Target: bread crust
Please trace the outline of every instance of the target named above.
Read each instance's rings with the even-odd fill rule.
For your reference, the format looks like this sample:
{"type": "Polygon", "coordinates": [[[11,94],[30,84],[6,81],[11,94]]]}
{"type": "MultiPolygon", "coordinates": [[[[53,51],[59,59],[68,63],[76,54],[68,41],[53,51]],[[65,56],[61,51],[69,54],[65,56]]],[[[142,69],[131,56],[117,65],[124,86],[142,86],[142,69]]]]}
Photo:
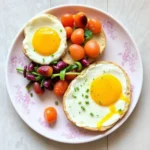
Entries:
{"type": "MultiPolygon", "coordinates": [[[[66,103],[65,105],[66,100],[66,96],[69,90],[72,85],[70,84],[63,97],[63,108],[64,112],[67,117],[67,119],[77,126],[81,128],[82,128],[92,131],[100,131],[102,132],[107,130],[111,128],[116,124],[124,117],[127,112],[129,108],[130,103],[128,106],[127,104],[122,114],[121,115],[120,119],[116,122],[108,126],[102,126],[99,130],[97,127],[91,128],[93,127],[84,126],[86,127],[79,126],[71,119],[66,109],[66,103]]],[[[96,62],[91,65],[82,71],[80,76],[83,76],[84,74],[87,70],[87,69],[92,68],[92,67],[97,65],[98,64],[112,64],[120,68],[123,72],[126,78],[127,84],[127,89],[126,94],[128,99],[131,100],[132,93],[131,92],[131,84],[128,76],[124,70],[118,65],[112,62],[103,61],[100,61],[96,62]]]]}

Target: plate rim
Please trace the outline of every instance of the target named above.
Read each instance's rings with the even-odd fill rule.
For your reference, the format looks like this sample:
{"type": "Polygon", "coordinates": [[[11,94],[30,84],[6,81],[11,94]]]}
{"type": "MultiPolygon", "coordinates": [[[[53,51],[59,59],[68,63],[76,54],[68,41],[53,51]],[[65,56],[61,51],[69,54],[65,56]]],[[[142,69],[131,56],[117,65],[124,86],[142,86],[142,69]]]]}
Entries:
{"type": "Polygon", "coordinates": [[[20,117],[25,123],[27,125],[34,131],[39,134],[48,139],[62,143],[73,144],[78,144],[91,142],[96,140],[101,139],[109,135],[121,127],[127,120],[131,115],[135,108],[138,102],[142,91],[143,83],[143,64],[139,48],[138,47],[130,33],[122,23],[117,19],[107,12],[101,9],[97,8],[96,7],[82,4],[63,4],[65,5],[60,5],[46,9],[38,13],[32,17],[26,22],[24,24],[21,28],[17,33],[12,42],[9,48],[6,61],[5,76],[6,87],[8,92],[9,97],[12,104],[15,109],[15,110],[20,117]],[[137,50],[137,54],[140,62],[141,70],[141,77],[140,90],[138,94],[137,95],[137,100],[131,111],[126,118],[122,118],[125,119],[116,127],[115,125],[112,131],[108,130],[107,133],[104,133],[103,137],[101,137],[98,135],[94,137],[92,137],[86,140],[77,141],[73,141],[61,140],[55,138],[51,138],[45,135],[30,125],[24,118],[21,113],[20,114],[16,106],[13,101],[12,102],[13,97],[10,91],[8,80],[8,73],[9,59],[14,46],[18,38],[22,33],[24,28],[28,21],[29,21],[35,17],[40,14],[49,12],[49,11],[61,8],[65,8],[66,7],[79,7],[88,9],[92,9],[97,11],[109,17],[119,25],[126,33],[129,37],[129,38],[133,44],[136,50],[137,50]]]}

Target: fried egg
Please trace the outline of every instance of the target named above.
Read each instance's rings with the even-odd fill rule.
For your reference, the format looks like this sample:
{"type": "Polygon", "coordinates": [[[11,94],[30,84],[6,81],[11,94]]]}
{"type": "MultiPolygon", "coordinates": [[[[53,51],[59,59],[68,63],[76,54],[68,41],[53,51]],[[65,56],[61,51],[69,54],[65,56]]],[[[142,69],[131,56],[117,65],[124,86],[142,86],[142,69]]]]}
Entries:
{"type": "Polygon", "coordinates": [[[113,63],[102,61],[104,62],[98,62],[91,65],[86,69],[77,77],[72,81],[67,90],[64,96],[63,101],[63,105],[64,111],[68,119],[73,122],[76,126],[85,128],[86,129],[96,131],[104,131],[114,126],[116,122],[124,116],[128,109],[130,104],[131,96],[131,90],[130,81],[127,75],[123,69],[117,65],[113,63]]]}
{"type": "Polygon", "coordinates": [[[31,60],[40,64],[50,64],[52,61],[57,60],[64,54],[66,47],[66,32],[63,26],[59,20],[54,16],[49,14],[42,14],[38,16],[37,16],[31,20],[27,23],[24,29],[25,38],[23,41],[23,50],[26,56],[31,59],[31,60]]]}

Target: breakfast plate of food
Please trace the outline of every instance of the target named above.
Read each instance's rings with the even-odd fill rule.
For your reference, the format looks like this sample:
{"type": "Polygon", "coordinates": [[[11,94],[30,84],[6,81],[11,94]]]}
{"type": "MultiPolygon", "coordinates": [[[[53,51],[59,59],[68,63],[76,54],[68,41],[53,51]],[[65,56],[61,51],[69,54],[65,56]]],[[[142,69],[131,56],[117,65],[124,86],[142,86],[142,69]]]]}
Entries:
{"type": "Polygon", "coordinates": [[[114,131],[122,125],[132,113],[139,99],[143,81],[143,70],[141,58],[139,51],[131,36],[125,28],[115,19],[110,15],[98,9],[89,6],[70,5],[66,6],[61,6],[49,9],[37,15],[29,20],[23,27],[14,40],[10,49],[7,60],[6,75],[6,83],[9,95],[12,103],[17,112],[24,121],[29,126],[38,133],[50,139],[65,143],[83,143],[93,141],[105,137],[114,131]]]}

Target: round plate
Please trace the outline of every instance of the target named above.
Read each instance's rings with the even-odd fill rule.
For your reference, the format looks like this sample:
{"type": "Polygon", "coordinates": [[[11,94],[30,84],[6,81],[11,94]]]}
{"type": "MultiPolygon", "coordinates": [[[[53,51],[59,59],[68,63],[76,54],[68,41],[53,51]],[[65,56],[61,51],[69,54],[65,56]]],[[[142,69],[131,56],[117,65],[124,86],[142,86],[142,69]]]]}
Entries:
{"type": "Polygon", "coordinates": [[[50,139],[61,142],[68,143],[83,143],[96,140],[102,138],[111,133],[121,126],[125,122],[132,112],[136,105],[138,101],[142,86],[143,78],[143,71],[141,59],[139,51],[136,45],[130,35],[124,27],[110,15],[98,9],[91,7],[75,5],[70,5],[68,6],[63,6],[57,7],[47,10],[41,13],[50,13],[58,17],[65,13],[70,13],[74,14],[81,11],[86,13],[88,17],[95,18],[99,19],[102,23],[107,39],[107,46],[101,60],[105,60],[112,61],[120,65],[127,73],[131,81],[132,87],[132,99],[131,104],[129,110],[123,119],[118,122],[114,127],[107,131],[102,133],[98,132],[87,131],[79,128],[74,125],[68,121],[63,111],[62,105],[61,98],[56,97],[53,93],[47,90],[43,96],[37,96],[33,91],[33,97],[30,96],[25,87],[28,82],[23,76],[16,71],[16,67],[23,67],[31,61],[25,57],[22,51],[22,42],[24,38],[23,28],[16,37],[10,49],[7,61],[6,77],[7,89],[14,107],[22,119],[34,130],[40,134],[50,139]],[[43,113],[44,109],[49,106],[54,106],[57,110],[58,114],[58,118],[56,124],[51,126],[46,123],[44,119],[43,113]],[[55,101],[60,101],[58,106],[55,105],[55,101]]]}

